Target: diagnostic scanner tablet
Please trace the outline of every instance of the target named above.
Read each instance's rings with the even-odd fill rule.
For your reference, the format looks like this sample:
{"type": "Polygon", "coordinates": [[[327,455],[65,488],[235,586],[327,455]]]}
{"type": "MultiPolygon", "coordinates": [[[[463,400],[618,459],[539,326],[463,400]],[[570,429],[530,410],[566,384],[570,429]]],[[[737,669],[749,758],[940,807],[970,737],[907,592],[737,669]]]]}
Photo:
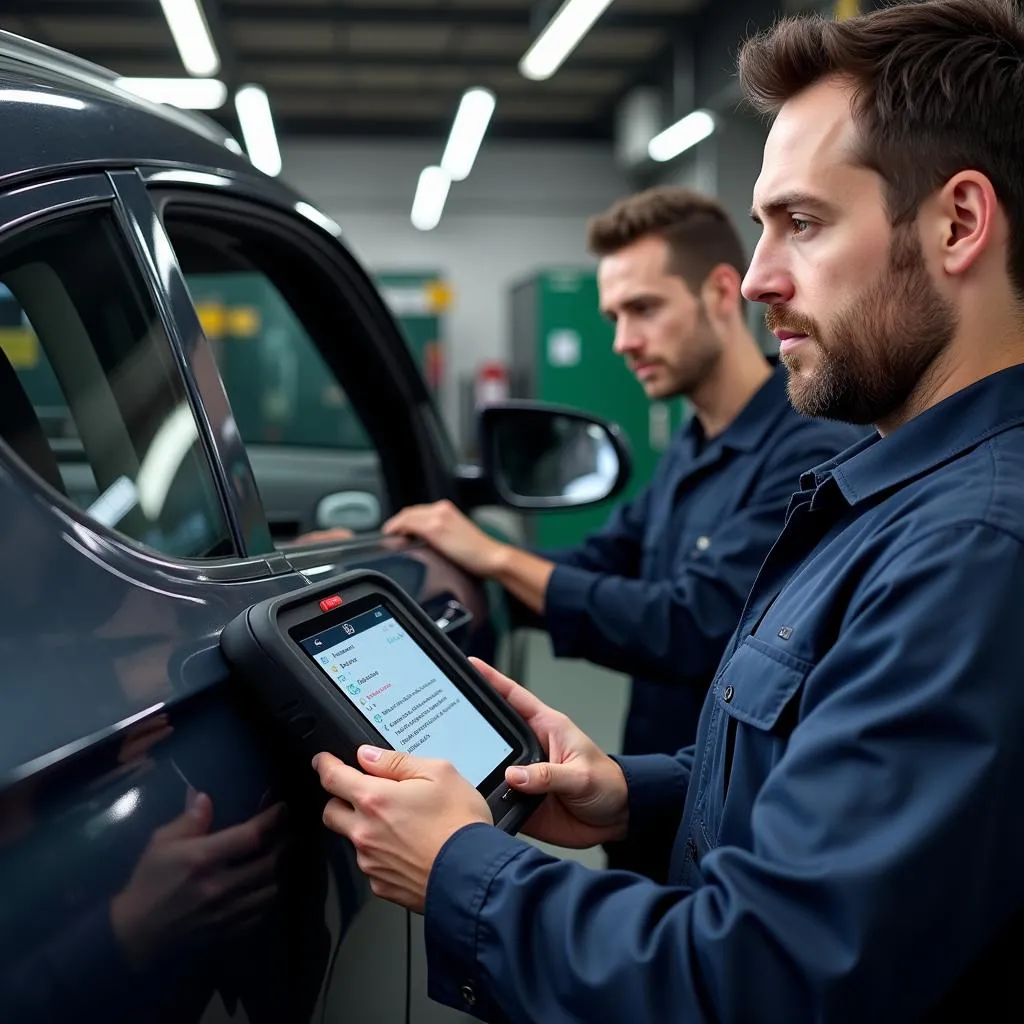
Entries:
{"type": "Polygon", "coordinates": [[[310,755],[328,750],[354,766],[357,746],[365,743],[450,762],[488,801],[496,826],[514,834],[537,806],[537,799],[515,792],[503,781],[506,767],[541,760],[540,744],[527,725],[472,667],[467,659],[407,593],[382,573],[363,570],[343,574],[297,592],[255,604],[229,623],[221,635],[221,650],[241,680],[259,696],[262,705],[310,755]]]}

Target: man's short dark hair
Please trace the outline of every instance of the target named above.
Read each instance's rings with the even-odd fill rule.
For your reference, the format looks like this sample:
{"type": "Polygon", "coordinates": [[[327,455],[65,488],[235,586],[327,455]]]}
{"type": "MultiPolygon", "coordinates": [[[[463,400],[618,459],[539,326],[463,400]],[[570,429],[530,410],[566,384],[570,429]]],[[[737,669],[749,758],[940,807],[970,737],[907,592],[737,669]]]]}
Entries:
{"type": "Polygon", "coordinates": [[[609,256],[646,237],[660,237],[666,241],[669,251],[669,271],[682,277],[692,292],[697,292],[713,268],[721,264],[732,266],[742,277],[746,270],[746,259],[739,235],[725,208],[715,199],[690,189],[679,187],[661,187],[647,190],[621,199],[605,212],[591,219],[588,226],[588,247],[595,256],[609,256]]]}
{"type": "Polygon", "coordinates": [[[1009,221],[1008,271],[1015,291],[1024,297],[1024,24],[1009,0],[922,0],[902,3],[838,22],[817,16],[785,19],[745,43],[739,54],[739,75],[747,99],[763,113],[777,113],[785,102],[826,78],[848,78],[855,88],[854,118],[859,130],[858,162],[880,174],[885,181],[888,212],[893,226],[911,222],[925,199],[961,170],[976,170],[988,176],[1009,221]]]}

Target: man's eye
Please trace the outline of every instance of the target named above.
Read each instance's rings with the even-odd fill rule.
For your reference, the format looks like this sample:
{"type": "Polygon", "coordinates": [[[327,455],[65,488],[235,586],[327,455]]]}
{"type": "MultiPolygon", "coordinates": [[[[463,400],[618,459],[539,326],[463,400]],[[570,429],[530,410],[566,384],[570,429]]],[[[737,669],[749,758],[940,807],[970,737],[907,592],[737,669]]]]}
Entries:
{"type": "Polygon", "coordinates": [[[791,224],[794,234],[800,235],[806,232],[810,227],[810,223],[806,220],[795,217],[791,217],[791,224]]]}

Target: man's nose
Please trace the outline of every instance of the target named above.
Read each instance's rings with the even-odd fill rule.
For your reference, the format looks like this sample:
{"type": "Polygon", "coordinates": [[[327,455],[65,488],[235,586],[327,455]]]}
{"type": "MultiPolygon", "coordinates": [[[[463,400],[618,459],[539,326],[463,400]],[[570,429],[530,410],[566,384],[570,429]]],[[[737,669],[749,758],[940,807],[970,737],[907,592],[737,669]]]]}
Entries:
{"type": "Polygon", "coordinates": [[[620,320],[616,326],[613,350],[616,354],[623,356],[638,351],[642,346],[642,341],[637,332],[631,329],[629,325],[620,320]]]}
{"type": "Polygon", "coordinates": [[[774,305],[791,301],[794,294],[794,285],[791,277],[783,265],[778,253],[762,239],[755,251],[741,287],[742,294],[748,301],[774,305]]]}

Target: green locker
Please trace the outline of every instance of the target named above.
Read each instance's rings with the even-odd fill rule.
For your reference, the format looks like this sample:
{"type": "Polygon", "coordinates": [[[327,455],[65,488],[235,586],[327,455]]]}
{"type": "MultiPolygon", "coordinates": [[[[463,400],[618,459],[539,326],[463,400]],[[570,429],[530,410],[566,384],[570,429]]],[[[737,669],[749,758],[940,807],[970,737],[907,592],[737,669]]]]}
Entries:
{"type": "MultiPolygon", "coordinates": [[[[529,398],[576,407],[618,423],[628,437],[633,456],[633,474],[624,498],[634,496],[650,479],[658,461],[685,416],[685,401],[651,402],[620,356],[613,353],[613,326],[600,315],[596,277],[593,269],[555,268],[542,271],[511,289],[511,384],[512,397],[529,398]]],[[[615,504],[609,502],[577,511],[534,514],[527,518],[531,543],[541,547],[558,547],[577,544],[587,533],[603,525],[615,504]]]]}

